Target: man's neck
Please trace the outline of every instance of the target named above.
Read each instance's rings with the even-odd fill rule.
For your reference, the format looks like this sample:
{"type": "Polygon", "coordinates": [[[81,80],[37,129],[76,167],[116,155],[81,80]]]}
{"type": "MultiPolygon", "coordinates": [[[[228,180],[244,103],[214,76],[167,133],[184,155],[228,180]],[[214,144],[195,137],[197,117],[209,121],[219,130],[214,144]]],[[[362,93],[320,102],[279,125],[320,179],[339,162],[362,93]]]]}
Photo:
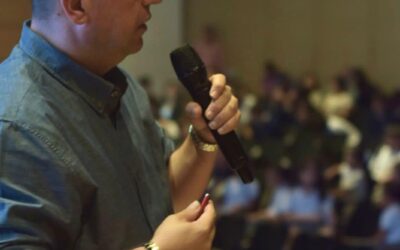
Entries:
{"type": "Polygon", "coordinates": [[[46,24],[32,20],[31,27],[32,31],[40,35],[55,47],[70,57],[74,61],[91,72],[102,77],[104,75],[117,65],[121,60],[108,55],[106,51],[100,49],[96,49],[96,46],[88,41],[86,42],[83,38],[79,36],[77,31],[67,25],[62,25],[62,23],[57,24],[48,24],[51,22],[46,22],[46,24]]]}

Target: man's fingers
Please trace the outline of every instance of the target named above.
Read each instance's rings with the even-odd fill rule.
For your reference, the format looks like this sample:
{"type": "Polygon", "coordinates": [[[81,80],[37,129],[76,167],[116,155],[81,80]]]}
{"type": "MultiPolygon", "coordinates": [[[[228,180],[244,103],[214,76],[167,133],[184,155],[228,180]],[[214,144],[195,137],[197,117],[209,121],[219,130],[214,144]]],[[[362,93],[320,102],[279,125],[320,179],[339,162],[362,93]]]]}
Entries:
{"type": "Polygon", "coordinates": [[[225,89],[226,83],[226,77],[222,74],[217,74],[210,77],[210,81],[212,82],[212,86],[210,90],[210,95],[214,100],[220,97],[223,93],[225,89]]]}
{"type": "Polygon", "coordinates": [[[240,111],[238,111],[234,117],[233,117],[220,128],[218,129],[218,133],[222,135],[226,134],[232,131],[236,128],[238,123],[239,123],[241,115],[240,111]]]}
{"type": "Polygon", "coordinates": [[[192,101],[187,104],[186,109],[185,109],[187,114],[189,118],[193,119],[194,118],[198,118],[202,116],[202,110],[201,106],[197,103],[192,101]]]}
{"type": "Polygon", "coordinates": [[[177,212],[177,216],[181,218],[186,221],[190,221],[190,222],[195,220],[200,212],[200,204],[198,201],[194,201],[186,208],[178,213],[177,212]]]}
{"type": "Polygon", "coordinates": [[[190,122],[194,127],[197,130],[203,130],[207,128],[208,128],[207,124],[204,120],[202,116],[202,110],[201,106],[197,103],[193,102],[191,102],[187,104],[186,108],[186,112],[190,121],[190,122]]]}
{"type": "Polygon", "coordinates": [[[215,238],[216,232],[216,227],[214,226],[212,230],[212,232],[210,236],[212,238],[210,239],[211,241],[215,238]]]}
{"type": "Polygon", "coordinates": [[[207,109],[205,114],[206,114],[207,119],[212,120],[217,114],[221,112],[231,99],[232,97],[232,91],[230,86],[225,86],[225,89],[222,94],[218,98],[213,100],[209,105],[207,109]]]}
{"type": "Polygon", "coordinates": [[[210,200],[203,213],[196,222],[200,227],[211,232],[214,228],[216,220],[217,215],[216,212],[214,205],[214,203],[210,200]]]}
{"type": "Polygon", "coordinates": [[[240,114],[238,100],[235,96],[233,96],[231,87],[226,84],[226,77],[221,74],[217,74],[210,77],[212,84],[210,91],[210,95],[213,99],[205,111],[205,116],[208,121],[204,120],[202,113],[203,111],[199,104],[193,103],[188,104],[186,111],[189,115],[191,123],[202,139],[211,143],[215,143],[215,139],[210,132],[209,128],[216,130],[221,134],[225,134],[235,129],[240,119],[240,114]]]}
{"type": "Polygon", "coordinates": [[[238,101],[236,97],[232,97],[229,102],[224,107],[210,122],[209,125],[211,129],[218,129],[222,126],[238,113],[238,101]]]}

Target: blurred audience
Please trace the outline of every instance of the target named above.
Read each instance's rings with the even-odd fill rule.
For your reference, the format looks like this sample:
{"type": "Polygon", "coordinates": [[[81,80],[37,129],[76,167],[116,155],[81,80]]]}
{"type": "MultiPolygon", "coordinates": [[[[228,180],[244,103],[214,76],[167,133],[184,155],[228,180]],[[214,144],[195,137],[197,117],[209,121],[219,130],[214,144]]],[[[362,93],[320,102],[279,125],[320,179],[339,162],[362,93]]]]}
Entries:
{"type": "Polygon", "coordinates": [[[266,219],[278,219],[285,215],[289,212],[291,205],[291,196],[292,192],[290,183],[285,175],[286,173],[284,169],[270,168],[266,173],[265,183],[269,186],[269,190],[271,190],[271,198],[269,203],[266,209],[264,214],[266,219]]]}
{"type": "Polygon", "coordinates": [[[391,182],[386,184],[384,190],[384,200],[383,202],[384,208],[380,217],[379,224],[379,231],[378,238],[380,241],[381,249],[400,249],[400,188],[400,184],[391,182]]]}
{"type": "Polygon", "coordinates": [[[300,171],[298,177],[298,183],[294,188],[290,200],[289,210],[285,217],[285,221],[289,224],[289,237],[293,240],[300,234],[320,234],[326,237],[332,237],[334,230],[334,205],[333,200],[325,190],[321,168],[313,161],[309,161],[300,171]]]}
{"type": "Polygon", "coordinates": [[[202,30],[200,38],[198,41],[194,43],[194,47],[197,52],[203,61],[207,69],[209,74],[220,73],[225,72],[226,68],[225,65],[225,61],[223,47],[220,39],[220,35],[216,27],[212,25],[206,25],[202,30]]]}
{"type": "Polygon", "coordinates": [[[399,164],[398,162],[394,168],[394,171],[390,181],[395,183],[400,184],[400,161],[399,164]]]}
{"type": "MultiPolygon", "coordinates": [[[[245,186],[238,177],[233,175],[222,155],[219,155],[209,190],[220,214],[217,224],[216,249],[225,250],[256,249],[287,250],[329,249],[336,250],[349,250],[400,249],[400,197],[400,90],[390,95],[384,93],[370,81],[366,72],[357,68],[350,68],[334,77],[328,86],[322,85],[315,74],[307,73],[299,80],[292,78],[270,60],[265,64],[260,83],[260,91],[255,93],[235,79],[229,80],[238,86],[243,118],[238,132],[254,166],[258,181],[245,186]]],[[[175,83],[167,83],[161,98],[154,94],[151,78],[142,78],[142,85],[149,93],[155,116],[169,135],[179,144],[187,133],[188,122],[184,115],[183,109],[188,98],[175,83]]],[[[223,58],[223,51],[219,35],[215,28],[207,25],[196,47],[211,73],[224,71],[226,67],[223,58]]]]}
{"type": "Polygon", "coordinates": [[[222,199],[217,207],[220,215],[236,214],[250,211],[258,197],[259,193],[259,185],[257,181],[250,184],[243,184],[242,180],[236,175],[232,175],[223,181],[224,189],[222,195],[222,199]]]}
{"type": "Polygon", "coordinates": [[[301,81],[301,87],[302,87],[308,102],[310,103],[310,105],[316,109],[321,111],[323,109],[324,97],[324,93],[319,83],[316,75],[312,73],[306,73],[308,74],[304,75],[301,81]]]}
{"type": "Polygon", "coordinates": [[[327,93],[324,99],[323,106],[323,111],[326,117],[327,121],[327,126],[330,131],[334,133],[340,134],[344,134],[346,137],[346,149],[351,149],[356,147],[360,145],[361,140],[361,136],[360,132],[348,119],[354,107],[354,100],[344,78],[338,76],[333,79],[330,89],[327,93]]]}
{"type": "Polygon", "coordinates": [[[354,100],[345,80],[343,77],[337,76],[332,80],[330,88],[328,92],[326,93],[323,104],[323,111],[326,116],[339,116],[345,118],[347,118],[351,112],[354,106],[354,100]]]}
{"type": "Polygon", "coordinates": [[[264,94],[264,95],[268,97],[271,92],[272,94],[272,89],[276,86],[281,84],[284,80],[285,77],[283,73],[279,71],[277,67],[274,63],[269,61],[265,63],[264,68],[262,84],[262,90],[264,94]]]}
{"type": "Polygon", "coordinates": [[[369,169],[371,173],[372,178],[376,183],[373,195],[373,199],[375,202],[379,202],[382,200],[383,190],[383,186],[393,178],[395,172],[395,168],[400,162],[400,125],[396,124],[391,124],[387,126],[385,133],[385,140],[379,148],[376,154],[370,159],[369,164],[369,169]]]}
{"type": "Polygon", "coordinates": [[[284,215],[288,214],[290,208],[291,202],[292,188],[288,179],[287,174],[285,170],[281,168],[269,167],[264,170],[264,183],[265,183],[263,195],[261,196],[260,207],[262,203],[265,208],[258,211],[249,215],[250,221],[278,221],[282,220],[284,215]]]}
{"type": "Polygon", "coordinates": [[[344,161],[339,164],[335,165],[328,169],[325,173],[326,178],[328,181],[338,177],[338,182],[337,187],[334,191],[336,198],[346,204],[352,205],[357,204],[363,201],[369,197],[369,191],[370,181],[366,166],[362,157],[362,151],[358,149],[354,149],[354,150],[347,152],[344,161]]]}

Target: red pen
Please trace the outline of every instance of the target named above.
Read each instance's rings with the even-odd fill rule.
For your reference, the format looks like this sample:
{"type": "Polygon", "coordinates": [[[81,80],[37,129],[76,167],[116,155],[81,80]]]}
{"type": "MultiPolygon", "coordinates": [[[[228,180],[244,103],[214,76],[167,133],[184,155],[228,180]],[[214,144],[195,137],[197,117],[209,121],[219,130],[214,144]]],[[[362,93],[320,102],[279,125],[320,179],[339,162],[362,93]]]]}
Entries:
{"type": "Polygon", "coordinates": [[[196,219],[198,219],[204,211],[209,202],[210,198],[210,194],[208,193],[206,193],[201,202],[199,215],[198,216],[196,219]]]}

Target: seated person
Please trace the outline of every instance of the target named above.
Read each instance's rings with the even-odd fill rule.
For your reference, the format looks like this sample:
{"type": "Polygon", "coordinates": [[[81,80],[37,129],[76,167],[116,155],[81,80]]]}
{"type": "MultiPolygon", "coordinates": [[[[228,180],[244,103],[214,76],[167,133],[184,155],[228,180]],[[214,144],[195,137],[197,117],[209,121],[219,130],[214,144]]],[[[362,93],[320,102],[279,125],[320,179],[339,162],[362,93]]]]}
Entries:
{"type": "Polygon", "coordinates": [[[298,231],[309,233],[322,233],[325,235],[329,236],[333,234],[334,224],[334,217],[333,200],[326,194],[324,190],[321,171],[315,163],[309,163],[301,169],[298,177],[300,181],[293,191],[290,200],[289,210],[285,217],[287,223],[291,228],[300,230],[298,231]]]}
{"type": "Polygon", "coordinates": [[[294,247],[298,247],[296,242],[302,236],[309,235],[327,238],[333,237],[334,229],[334,214],[333,201],[324,191],[323,184],[323,178],[319,166],[313,162],[308,162],[300,171],[298,177],[298,185],[293,190],[290,200],[289,210],[284,219],[288,226],[288,232],[287,239],[285,243],[284,249],[293,249],[294,247]]]}
{"type": "Polygon", "coordinates": [[[328,92],[325,97],[323,104],[323,110],[326,116],[339,116],[345,118],[347,118],[351,112],[354,106],[354,98],[351,93],[345,80],[342,76],[337,76],[332,79],[330,88],[328,92]]]}
{"type": "Polygon", "coordinates": [[[372,157],[368,164],[368,167],[372,178],[376,183],[373,196],[373,200],[379,204],[382,200],[383,194],[382,196],[383,185],[389,181],[394,174],[394,170],[396,165],[400,163],[400,124],[391,124],[386,128],[385,135],[385,141],[378,150],[376,155],[372,157]]]}
{"type": "Polygon", "coordinates": [[[380,217],[379,226],[379,239],[381,243],[383,249],[400,249],[400,184],[391,182],[385,185],[384,190],[384,209],[380,217]]]}
{"type": "Polygon", "coordinates": [[[257,181],[255,181],[249,184],[244,184],[238,176],[232,175],[225,180],[223,184],[223,190],[221,202],[219,205],[219,215],[229,215],[236,214],[247,211],[250,209],[256,200],[259,194],[259,185],[257,181]]]}
{"type": "Polygon", "coordinates": [[[366,168],[362,158],[362,152],[359,150],[352,150],[347,153],[345,159],[342,163],[333,166],[329,168],[325,172],[325,176],[328,181],[332,181],[334,178],[339,177],[339,181],[335,190],[335,196],[340,200],[348,204],[356,204],[364,200],[368,197],[368,190],[369,180],[366,168]]]}
{"type": "Polygon", "coordinates": [[[287,180],[287,171],[280,168],[274,167],[270,167],[265,170],[264,176],[266,189],[265,194],[267,202],[263,203],[268,205],[261,207],[260,210],[250,215],[249,218],[252,221],[277,221],[284,215],[289,211],[290,200],[292,192],[292,188],[287,180]]]}

